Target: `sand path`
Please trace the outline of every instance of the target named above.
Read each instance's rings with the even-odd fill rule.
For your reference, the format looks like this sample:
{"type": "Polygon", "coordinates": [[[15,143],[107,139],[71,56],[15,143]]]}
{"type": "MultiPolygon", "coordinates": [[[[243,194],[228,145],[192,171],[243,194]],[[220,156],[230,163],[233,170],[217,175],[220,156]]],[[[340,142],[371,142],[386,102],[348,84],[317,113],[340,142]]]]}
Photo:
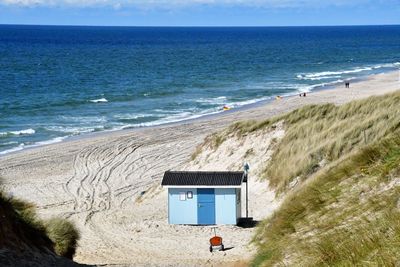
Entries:
{"type": "MultiPolygon", "coordinates": [[[[175,226],[167,225],[166,192],[159,187],[164,171],[186,169],[228,169],[229,158],[225,158],[222,152],[215,159],[213,165],[208,165],[204,162],[190,163],[190,156],[207,135],[225,127],[235,121],[270,117],[309,104],[330,102],[340,104],[356,99],[388,92],[400,89],[399,72],[371,76],[368,80],[352,84],[350,89],[338,88],[309,93],[307,97],[291,97],[236,112],[226,112],[221,115],[173,125],[88,135],[78,139],[10,154],[0,157],[0,176],[4,181],[5,190],[14,195],[31,201],[37,204],[40,215],[45,218],[53,216],[61,216],[72,219],[81,230],[82,238],[75,260],[82,263],[145,266],[186,266],[211,265],[218,266],[223,262],[227,263],[249,258],[254,250],[248,243],[255,229],[245,229],[233,226],[221,226],[218,231],[224,238],[226,246],[233,248],[224,252],[210,254],[208,250],[208,239],[211,233],[209,227],[175,226]]],[[[250,202],[252,206],[250,214],[260,220],[271,213],[279,202],[265,184],[256,181],[258,169],[254,170],[254,178],[250,185],[251,197],[250,202]]],[[[269,149],[266,145],[259,155],[267,155],[269,149]]],[[[240,167],[231,165],[231,169],[240,167]]],[[[260,160],[255,156],[254,162],[260,160]]],[[[249,140],[247,146],[252,146],[249,140]]]]}

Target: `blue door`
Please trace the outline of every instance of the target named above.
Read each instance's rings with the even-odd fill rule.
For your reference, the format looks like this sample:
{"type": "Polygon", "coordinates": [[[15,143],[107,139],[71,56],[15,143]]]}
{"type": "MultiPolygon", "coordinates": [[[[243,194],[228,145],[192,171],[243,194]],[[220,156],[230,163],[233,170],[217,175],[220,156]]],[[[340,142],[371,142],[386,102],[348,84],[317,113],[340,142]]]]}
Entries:
{"type": "Polygon", "coordinates": [[[204,188],[199,188],[198,190],[197,188],[198,200],[198,224],[206,225],[210,225],[215,224],[215,196],[214,189],[204,188]]]}

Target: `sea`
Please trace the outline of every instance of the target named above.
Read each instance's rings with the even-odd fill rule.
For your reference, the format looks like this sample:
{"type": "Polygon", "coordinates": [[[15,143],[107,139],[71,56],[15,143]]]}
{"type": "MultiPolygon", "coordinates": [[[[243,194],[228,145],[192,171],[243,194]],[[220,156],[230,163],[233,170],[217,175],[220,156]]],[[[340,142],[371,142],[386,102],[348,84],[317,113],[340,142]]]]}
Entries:
{"type": "Polygon", "coordinates": [[[286,27],[112,27],[0,25],[0,155],[32,147],[58,142],[71,137],[96,132],[151,126],[187,120],[224,112],[222,107],[227,106],[233,110],[271,99],[278,95],[285,96],[322,89],[373,74],[400,69],[400,26],[286,27]]]}

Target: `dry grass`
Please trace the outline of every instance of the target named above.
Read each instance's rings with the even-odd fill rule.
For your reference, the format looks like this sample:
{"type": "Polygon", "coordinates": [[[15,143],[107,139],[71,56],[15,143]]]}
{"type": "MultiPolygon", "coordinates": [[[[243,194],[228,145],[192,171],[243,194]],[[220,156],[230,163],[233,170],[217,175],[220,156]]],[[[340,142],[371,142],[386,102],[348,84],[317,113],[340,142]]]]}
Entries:
{"type": "Polygon", "coordinates": [[[7,200],[11,205],[16,213],[17,213],[19,218],[25,223],[31,227],[36,229],[41,232],[45,232],[45,227],[42,221],[37,217],[36,212],[36,206],[31,203],[15,198],[9,198],[11,199],[7,199],[7,200]]]}
{"type": "Polygon", "coordinates": [[[254,266],[290,265],[297,266],[395,266],[400,258],[400,211],[398,204],[400,197],[400,189],[395,186],[387,186],[391,182],[400,178],[400,134],[394,134],[369,146],[354,154],[343,159],[335,166],[315,177],[299,189],[288,196],[278,211],[268,220],[262,223],[258,230],[255,240],[259,248],[258,256],[253,261],[254,266]]]}
{"type": "Polygon", "coordinates": [[[6,208],[10,211],[10,214],[14,214],[12,218],[6,218],[12,220],[19,226],[19,233],[25,233],[24,238],[30,239],[31,243],[35,245],[38,240],[49,240],[49,248],[53,247],[54,251],[59,255],[72,259],[75,253],[77,243],[80,237],[79,232],[73,224],[64,219],[56,218],[46,221],[40,220],[36,213],[36,208],[34,204],[12,197],[6,197],[0,189],[0,205],[6,208]]]}
{"type": "Polygon", "coordinates": [[[264,176],[270,180],[270,184],[281,192],[285,190],[292,179],[299,176],[304,179],[317,171],[322,163],[326,164],[334,161],[354,150],[374,142],[399,129],[400,125],[400,92],[378,97],[371,97],[365,100],[355,101],[338,107],[331,104],[308,106],[294,111],[282,117],[286,125],[286,134],[277,147],[270,163],[266,168],[264,176]]]}
{"type": "Polygon", "coordinates": [[[77,241],[79,240],[80,236],[79,232],[73,224],[66,220],[58,218],[54,218],[49,220],[45,223],[47,235],[53,241],[54,245],[55,252],[59,255],[72,259],[75,253],[77,245],[77,241]]]}

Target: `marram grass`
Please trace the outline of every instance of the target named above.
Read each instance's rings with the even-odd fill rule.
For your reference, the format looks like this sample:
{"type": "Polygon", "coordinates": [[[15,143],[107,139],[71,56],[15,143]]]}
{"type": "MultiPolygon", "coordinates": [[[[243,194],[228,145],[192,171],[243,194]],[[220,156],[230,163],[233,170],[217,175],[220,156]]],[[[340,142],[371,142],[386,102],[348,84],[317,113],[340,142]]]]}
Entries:
{"type": "Polygon", "coordinates": [[[80,236],[79,232],[75,226],[70,222],[64,219],[57,218],[53,218],[45,222],[46,231],[49,238],[53,241],[54,245],[55,252],[59,255],[72,259],[72,258],[75,253],[77,245],[77,241],[79,240],[80,236]]]}
{"type": "MultiPolygon", "coordinates": [[[[13,210],[14,217],[8,219],[16,220],[19,226],[21,232],[27,232],[32,239],[43,238],[51,241],[56,254],[72,259],[74,255],[80,235],[76,227],[70,222],[64,219],[59,218],[55,218],[45,221],[41,220],[36,213],[35,205],[31,203],[15,198],[10,198],[4,195],[4,194],[0,189],[0,205],[13,210]]],[[[37,240],[31,240],[33,245],[37,240]]]]}
{"type": "MultiPolygon", "coordinates": [[[[266,169],[266,174],[273,174],[273,166],[277,167],[278,155],[282,160],[287,152],[286,161],[298,160],[298,167],[288,169],[293,173],[297,169],[296,175],[304,175],[305,183],[288,192],[280,208],[269,218],[259,225],[254,241],[258,248],[258,253],[252,262],[252,266],[396,266],[400,264],[400,176],[400,168],[399,93],[379,97],[375,97],[338,107],[323,105],[327,111],[324,117],[313,112],[320,108],[313,106],[288,114],[293,120],[287,120],[287,136],[296,128],[299,132],[291,147],[285,143],[281,144],[280,150],[275,153],[275,161],[266,169]],[[302,143],[315,144],[316,148],[303,148],[303,157],[312,162],[314,156],[318,160],[325,159],[332,162],[328,166],[318,167],[319,171],[311,176],[314,172],[305,172],[297,150],[302,143]],[[367,140],[365,140],[361,129],[368,129],[367,140]],[[295,114],[302,114],[303,119],[296,118],[295,114]],[[310,140],[311,135],[319,141],[310,140]],[[310,124],[307,128],[306,121],[310,124]]],[[[289,179],[284,167],[281,174],[273,179],[289,179]]],[[[287,162],[280,163],[287,167],[287,162]]],[[[285,185],[278,182],[274,185],[285,185]]]]}

